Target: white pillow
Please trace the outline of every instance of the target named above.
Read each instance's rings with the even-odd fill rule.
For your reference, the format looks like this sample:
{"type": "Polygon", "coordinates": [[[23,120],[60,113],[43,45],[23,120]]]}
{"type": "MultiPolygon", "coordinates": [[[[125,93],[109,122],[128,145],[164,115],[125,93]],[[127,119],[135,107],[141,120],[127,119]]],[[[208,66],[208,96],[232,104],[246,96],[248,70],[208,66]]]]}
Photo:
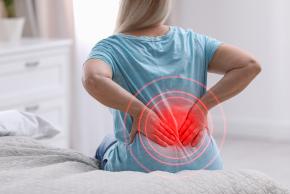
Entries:
{"type": "Polygon", "coordinates": [[[37,139],[51,138],[57,135],[60,132],[55,127],[46,120],[41,117],[31,113],[18,111],[16,110],[9,110],[5,111],[0,111],[0,136],[28,136],[37,139]]]}

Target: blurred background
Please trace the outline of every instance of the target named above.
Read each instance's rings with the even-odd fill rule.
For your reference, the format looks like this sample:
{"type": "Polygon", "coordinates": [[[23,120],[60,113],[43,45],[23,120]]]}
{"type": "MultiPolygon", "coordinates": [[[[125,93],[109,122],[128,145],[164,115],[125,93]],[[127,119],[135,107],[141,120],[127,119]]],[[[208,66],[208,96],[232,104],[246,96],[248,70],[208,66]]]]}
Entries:
{"type": "MultiPolygon", "coordinates": [[[[89,96],[84,90],[81,84],[82,66],[94,44],[113,33],[119,0],[94,1],[88,0],[0,0],[0,110],[13,109],[18,109],[36,113],[41,115],[59,127],[62,131],[61,135],[50,142],[51,145],[75,149],[89,156],[93,156],[98,145],[105,134],[113,132],[112,123],[112,118],[108,110],[89,96]]],[[[197,32],[211,36],[224,42],[236,45],[251,52],[260,60],[263,70],[257,79],[241,94],[223,104],[227,122],[227,138],[222,150],[226,169],[255,169],[263,172],[283,183],[290,185],[290,80],[290,63],[288,58],[290,51],[290,0],[265,1],[261,0],[245,0],[241,1],[225,0],[214,1],[210,0],[174,0],[173,10],[166,24],[190,28],[197,32]]],[[[215,128],[217,132],[216,138],[221,139],[224,124],[218,110],[213,110],[215,128]]],[[[209,74],[209,86],[215,83],[221,77],[209,74]]]]}

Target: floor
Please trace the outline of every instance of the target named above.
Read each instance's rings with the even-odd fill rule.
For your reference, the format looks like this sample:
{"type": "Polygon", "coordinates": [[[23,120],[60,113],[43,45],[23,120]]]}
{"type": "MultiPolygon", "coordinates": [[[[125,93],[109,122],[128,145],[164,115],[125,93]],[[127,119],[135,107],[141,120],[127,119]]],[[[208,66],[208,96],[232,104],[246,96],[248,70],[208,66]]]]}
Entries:
{"type": "Polygon", "coordinates": [[[224,160],[225,169],[254,169],[262,172],[273,178],[275,180],[283,184],[290,189],[290,141],[286,142],[273,141],[265,139],[251,139],[247,137],[242,138],[228,137],[221,152],[224,160]]]}

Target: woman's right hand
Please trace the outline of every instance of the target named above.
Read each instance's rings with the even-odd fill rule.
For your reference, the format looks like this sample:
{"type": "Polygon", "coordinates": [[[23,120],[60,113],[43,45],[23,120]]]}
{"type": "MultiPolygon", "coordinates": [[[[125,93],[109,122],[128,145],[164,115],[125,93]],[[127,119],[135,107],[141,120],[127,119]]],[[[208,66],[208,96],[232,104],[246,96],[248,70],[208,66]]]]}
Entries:
{"type": "Polygon", "coordinates": [[[137,133],[140,132],[148,138],[161,146],[165,147],[176,144],[177,141],[176,136],[174,130],[169,127],[163,122],[160,119],[157,114],[153,111],[149,109],[145,109],[142,114],[142,111],[134,115],[132,115],[133,119],[132,130],[131,128],[130,137],[130,143],[132,143],[137,133]],[[146,128],[145,130],[145,126],[146,124],[146,128]]]}

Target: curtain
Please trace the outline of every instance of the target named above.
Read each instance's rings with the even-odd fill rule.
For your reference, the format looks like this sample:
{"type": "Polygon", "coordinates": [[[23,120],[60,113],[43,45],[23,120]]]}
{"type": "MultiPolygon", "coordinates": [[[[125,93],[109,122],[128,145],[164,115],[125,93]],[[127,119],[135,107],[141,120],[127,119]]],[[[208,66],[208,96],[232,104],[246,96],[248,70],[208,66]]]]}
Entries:
{"type": "Polygon", "coordinates": [[[39,36],[41,37],[52,38],[74,38],[73,11],[73,4],[72,0],[33,0],[35,5],[36,14],[38,27],[39,29],[39,36]]]}
{"type": "Polygon", "coordinates": [[[5,14],[3,3],[3,1],[0,1],[0,18],[3,17],[4,17],[4,12],[5,14]]]}
{"type": "Polygon", "coordinates": [[[72,0],[15,0],[16,13],[18,17],[25,17],[26,21],[24,31],[24,36],[27,37],[55,38],[65,38],[74,39],[74,27],[73,22],[74,24],[73,13],[73,4],[72,0]]]}

